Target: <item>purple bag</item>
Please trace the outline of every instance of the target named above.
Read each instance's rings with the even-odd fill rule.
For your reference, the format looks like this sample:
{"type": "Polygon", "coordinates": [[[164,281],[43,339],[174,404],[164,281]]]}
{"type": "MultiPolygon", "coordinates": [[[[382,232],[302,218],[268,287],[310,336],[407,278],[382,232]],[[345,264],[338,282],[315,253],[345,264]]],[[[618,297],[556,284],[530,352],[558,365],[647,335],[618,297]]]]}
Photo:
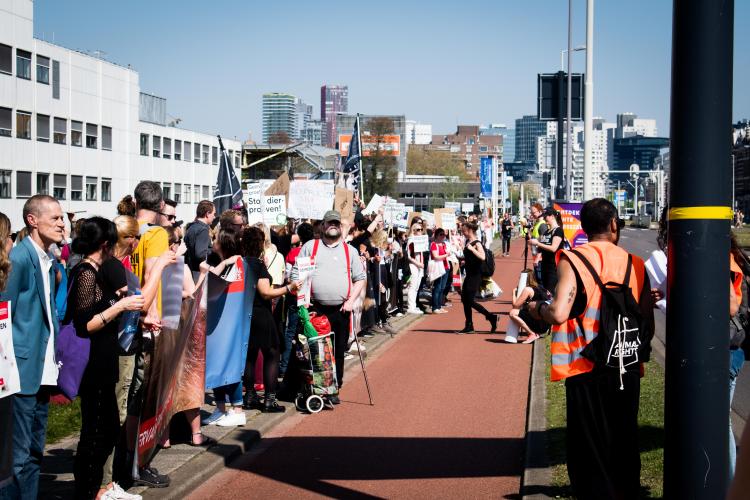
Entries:
{"type": "Polygon", "coordinates": [[[90,352],[90,339],[77,336],[75,327],[70,323],[61,327],[58,333],[56,345],[56,360],[59,368],[58,381],[57,385],[66,397],[73,400],[78,394],[82,378],[88,363],[90,352]]]}

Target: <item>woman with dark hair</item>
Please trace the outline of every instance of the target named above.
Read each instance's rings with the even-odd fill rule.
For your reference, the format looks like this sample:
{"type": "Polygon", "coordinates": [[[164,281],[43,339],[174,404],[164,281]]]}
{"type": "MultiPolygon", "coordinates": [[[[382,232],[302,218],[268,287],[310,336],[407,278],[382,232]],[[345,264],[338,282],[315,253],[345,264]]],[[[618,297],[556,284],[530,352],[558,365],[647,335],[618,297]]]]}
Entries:
{"type": "MultiPolygon", "coordinates": [[[[509,314],[510,320],[514,322],[518,325],[520,330],[526,332],[528,336],[524,343],[531,343],[540,338],[540,334],[548,330],[550,326],[541,320],[537,320],[532,317],[528,310],[523,308],[524,304],[533,301],[537,302],[542,301],[550,301],[552,297],[550,292],[540,286],[537,282],[531,269],[525,269],[521,274],[526,274],[527,278],[526,285],[522,290],[518,290],[509,314]]],[[[517,343],[516,337],[511,336],[506,336],[506,342],[511,343],[517,343]]]]}
{"type": "Polygon", "coordinates": [[[246,390],[243,406],[248,409],[259,409],[264,412],[277,413],[286,410],[276,402],[276,391],[281,351],[283,341],[272,312],[272,299],[299,290],[299,283],[292,283],[280,288],[275,288],[271,285],[272,278],[263,260],[263,252],[266,247],[264,231],[257,227],[249,227],[244,229],[242,236],[242,249],[249,267],[249,273],[257,282],[252,314],[250,338],[246,365],[243,380],[246,390]],[[255,368],[259,350],[263,355],[263,377],[265,388],[265,398],[263,404],[255,390],[255,368]]]}
{"type": "Polygon", "coordinates": [[[546,208],[542,215],[545,223],[547,227],[547,231],[537,239],[532,239],[531,243],[536,245],[542,256],[541,261],[541,282],[543,287],[554,294],[558,279],[557,274],[556,254],[563,247],[564,235],[560,213],[552,208],[546,208]]]}
{"type": "Polygon", "coordinates": [[[119,379],[118,318],[124,311],[141,311],[145,299],[140,295],[126,296],[127,288],[125,269],[119,260],[109,258],[118,240],[118,233],[114,223],[101,217],[92,217],[81,223],[76,239],[72,242],[72,251],[84,257],[71,272],[67,311],[63,324],[73,323],[79,336],[89,337],[91,341],[89,361],[83,376],[79,391],[81,402],[82,427],[74,464],[75,498],[94,498],[113,489],[119,493],[122,489],[111,481],[103,484],[105,464],[116,443],[121,428],[115,387],[119,379]]]}
{"type": "Polygon", "coordinates": [[[434,241],[430,244],[431,259],[435,261],[445,269],[445,273],[438,278],[434,280],[432,294],[432,314],[439,314],[449,312],[443,308],[444,289],[448,286],[448,281],[452,276],[450,270],[450,266],[448,262],[449,253],[445,241],[446,234],[444,229],[438,228],[434,234],[434,241]]]}
{"type": "MultiPolygon", "coordinates": [[[[0,401],[0,435],[6,436],[0,446],[0,490],[3,485],[11,480],[13,476],[12,462],[13,422],[13,397],[8,396],[8,391],[3,391],[0,401]]],[[[0,293],[4,290],[7,282],[11,266],[9,257],[10,251],[14,245],[10,236],[11,232],[11,224],[9,219],[4,213],[0,213],[0,293]]],[[[12,345],[12,335],[0,337],[0,366],[10,362],[9,352],[12,345]]],[[[0,368],[7,368],[6,364],[0,368]]],[[[18,368],[13,368],[16,373],[18,368]]],[[[7,385],[2,388],[7,390],[7,385]]]]}
{"type": "Polygon", "coordinates": [[[483,314],[491,326],[491,332],[495,332],[497,325],[497,315],[493,314],[488,311],[480,304],[476,302],[475,298],[482,282],[481,269],[481,263],[488,257],[493,259],[492,255],[486,257],[483,245],[479,242],[476,232],[479,226],[474,222],[463,222],[462,231],[466,241],[464,249],[465,269],[465,278],[461,290],[461,298],[463,306],[465,318],[465,326],[463,330],[456,333],[460,334],[473,333],[474,329],[472,317],[472,309],[473,309],[483,314]]]}

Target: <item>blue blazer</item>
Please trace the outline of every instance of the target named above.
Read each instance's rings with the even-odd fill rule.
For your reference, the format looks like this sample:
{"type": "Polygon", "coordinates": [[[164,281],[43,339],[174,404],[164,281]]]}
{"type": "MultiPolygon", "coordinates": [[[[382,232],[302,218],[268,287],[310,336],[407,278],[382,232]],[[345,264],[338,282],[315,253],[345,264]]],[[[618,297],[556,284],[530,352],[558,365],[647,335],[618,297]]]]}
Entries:
{"type": "MultiPolygon", "coordinates": [[[[47,345],[51,334],[47,319],[47,301],[44,297],[44,286],[40,261],[36,250],[28,236],[14,247],[10,253],[11,269],[6,288],[0,295],[1,301],[11,301],[13,336],[13,343],[21,385],[20,395],[33,395],[39,391],[47,345]]],[[[59,328],[55,304],[55,267],[54,261],[49,273],[50,285],[50,293],[49,302],[52,306],[52,322],[54,327],[52,342],[54,342],[59,328]]]]}

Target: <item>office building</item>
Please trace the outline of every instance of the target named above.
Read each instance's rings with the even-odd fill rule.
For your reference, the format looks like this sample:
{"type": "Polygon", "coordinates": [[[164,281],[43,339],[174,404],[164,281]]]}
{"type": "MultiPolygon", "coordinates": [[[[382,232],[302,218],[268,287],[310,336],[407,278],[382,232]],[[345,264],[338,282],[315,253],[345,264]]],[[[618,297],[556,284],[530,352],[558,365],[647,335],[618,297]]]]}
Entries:
{"type": "Polygon", "coordinates": [[[310,120],[302,131],[300,139],[307,142],[312,145],[317,146],[323,146],[323,123],[319,120],[310,120]]]}
{"type": "Polygon", "coordinates": [[[550,134],[550,125],[556,126],[556,122],[550,122],[538,120],[536,115],[527,115],[515,120],[515,161],[532,162],[537,161],[537,137],[546,136],[550,134]]]}
{"type": "Polygon", "coordinates": [[[411,145],[416,144],[430,144],[432,137],[432,125],[411,120],[406,120],[406,137],[407,143],[411,145]]]}
{"type": "Polygon", "coordinates": [[[503,164],[516,162],[515,153],[515,129],[510,129],[504,124],[491,123],[487,126],[481,126],[479,130],[479,135],[494,135],[503,137],[503,164]]]}
{"type": "MultiPolygon", "coordinates": [[[[0,210],[10,217],[14,229],[22,228],[22,206],[33,194],[49,194],[58,199],[65,211],[77,212],[84,217],[94,215],[115,216],[117,202],[145,178],[160,182],[166,196],[179,202],[177,209],[178,219],[193,220],[197,201],[212,198],[219,166],[219,145],[215,135],[175,128],[177,120],[167,123],[167,100],[141,91],[138,72],[105,60],[59,46],[33,37],[33,0],[2,1],[0,12],[0,28],[0,210]]],[[[237,167],[241,148],[239,141],[223,139],[237,167]]]]}
{"type": "Polygon", "coordinates": [[[299,136],[298,119],[298,98],[290,93],[263,93],[262,100],[262,135],[263,143],[268,143],[271,136],[276,133],[281,132],[286,133],[291,140],[299,136]]]}
{"type": "Polygon", "coordinates": [[[348,86],[344,85],[332,85],[326,84],[321,87],[321,112],[320,119],[324,126],[324,142],[328,147],[335,148],[337,144],[338,136],[336,116],[339,114],[348,114],[348,86]]]}
{"type": "MultiPolygon", "coordinates": [[[[611,170],[628,170],[632,164],[638,164],[640,171],[654,170],[654,161],[661,153],[662,149],[669,146],[669,138],[632,136],[624,138],[616,138],[613,142],[613,155],[611,164],[611,170]]],[[[613,178],[627,177],[627,174],[613,174],[613,178]]]]}
{"type": "Polygon", "coordinates": [[[471,125],[459,125],[455,134],[449,135],[433,135],[432,143],[432,147],[439,146],[450,146],[452,152],[463,159],[466,172],[472,176],[478,178],[480,167],[481,157],[490,157],[495,158],[500,166],[503,161],[503,137],[499,135],[479,135],[479,126],[471,125]]]}
{"type": "Polygon", "coordinates": [[[635,136],[652,137],[657,137],[658,133],[655,119],[644,119],[638,118],[636,114],[632,113],[623,113],[617,115],[616,124],[617,125],[615,138],[623,138],[635,136]]]}
{"type": "Polygon", "coordinates": [[[747,221],[750,214],[750,122],[746,121],[734,124],[733,137],[732,161],[734,185],[733,188],[733,197],[736,210],[741,210],[746,214],[745,221],[747,221]]]}
{"type": "Polygon", "coordinates": [[[292,139],[302,139],[303,131],[306,129],[313,118],[313,106],[305,103],[302,99],[298,98],[296,105],[296,132],[292,139]]]}

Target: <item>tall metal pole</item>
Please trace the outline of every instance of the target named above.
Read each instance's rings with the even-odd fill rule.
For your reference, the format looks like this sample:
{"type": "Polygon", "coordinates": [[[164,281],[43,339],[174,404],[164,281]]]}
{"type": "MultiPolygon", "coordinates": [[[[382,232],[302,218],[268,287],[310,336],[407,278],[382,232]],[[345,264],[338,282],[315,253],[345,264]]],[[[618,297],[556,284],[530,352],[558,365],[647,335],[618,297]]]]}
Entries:
{"type": "Polygon", "coordinates": [[[562,200],[566,198],[565,188],[563,144],[564,132],[564,125],[565,119],[564,115],[565,99],[563,91],[565,80],[565,72],[561,71],[557,73],[558,95],[557,133],[556,148],[556,158],[557,162],[556,169],[556,181],[555,200],[562,200]]]}
{"type": "Polygon", "coordinates": [[[593,198],[592,187],[593,168],[592,163],[593,129],[593,109],[594,105],[593,92],[594,88],[593,71],[593,64],[594,42],[593,38],[594,18],[594,0],[587,0],[586,19],[586,61],[584,95],[584,158],[583,181],[583,201],[593,198]]]}
{"type": "Polygon", "coordinates": [[[665,445],[664,498],[718,499],[726,497],[729,476],[727,419],[729,414],[728,366],[729,362],[727,335],[729,303],[728,290],[731,208],[731,140],[734,10],[734,0],[673,0],[671,100],[671,160],[668,238],[668,299],[666,339],[665,445]]]}
{"type": "Polygon", "coordinates": [[[567,92],[566,101],[566,145],[566,180],[567,200],[573,200],[573,184],[572,180],[573,176],[572,147],[572,129],[571,125],[572,111],[572,76],[571,72],[572,50],[572,18],[573,0],[569,0],[568,11],[568,38],[567,61],[567,83],[566,88],[567,92]]]}

